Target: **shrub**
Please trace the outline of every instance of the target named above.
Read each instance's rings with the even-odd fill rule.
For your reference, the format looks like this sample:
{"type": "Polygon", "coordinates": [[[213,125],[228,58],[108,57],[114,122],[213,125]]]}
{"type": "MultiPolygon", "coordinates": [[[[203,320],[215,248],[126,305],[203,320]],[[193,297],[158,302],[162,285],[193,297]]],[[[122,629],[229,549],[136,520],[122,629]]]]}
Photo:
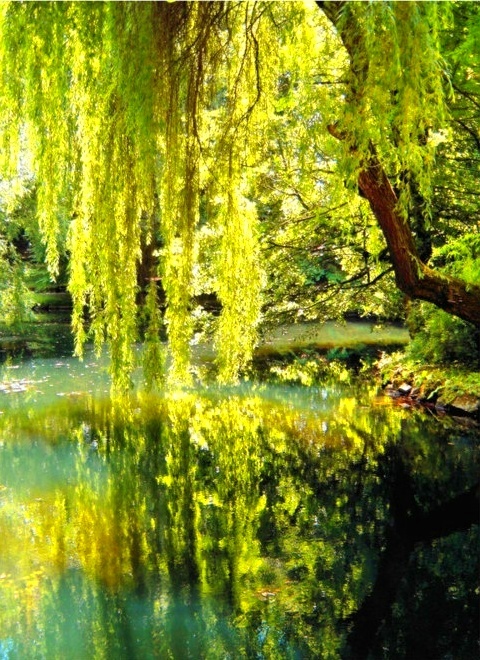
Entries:
{"type": "Polygon", "coordinates": [[[448,364],[454,362],[465,364],[471,368],[480,365],[480,332],[474,326],[443,311],[428,303],[413,303],[407,321],[412,338],[406,353],[413,359],[418,361],[435,364],[448,364]]]}

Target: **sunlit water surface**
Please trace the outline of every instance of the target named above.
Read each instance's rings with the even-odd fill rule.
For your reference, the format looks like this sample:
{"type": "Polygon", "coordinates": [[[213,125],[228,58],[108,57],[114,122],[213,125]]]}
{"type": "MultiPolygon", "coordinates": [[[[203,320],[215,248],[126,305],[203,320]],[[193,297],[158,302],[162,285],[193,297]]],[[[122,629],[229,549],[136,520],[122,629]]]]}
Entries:
{"type": "Polygon", "coordinates": [[[91,659],[141,658],[355,658],[462,659],[477,658],[477,528],[456,518],[458,496],[470,489],[478,477],[478,430],[460,422],[400,409],[369,388],[244,386],[227,390],[206,389],[160,396],[139,395],[117,404],[109,401],[105,362],[88,356],[83,364],[71,359],[33,360],[3,367],[0,414],[0,658],[91,659]],[[446,511],[444,527],[435,520],[446,511]]]}

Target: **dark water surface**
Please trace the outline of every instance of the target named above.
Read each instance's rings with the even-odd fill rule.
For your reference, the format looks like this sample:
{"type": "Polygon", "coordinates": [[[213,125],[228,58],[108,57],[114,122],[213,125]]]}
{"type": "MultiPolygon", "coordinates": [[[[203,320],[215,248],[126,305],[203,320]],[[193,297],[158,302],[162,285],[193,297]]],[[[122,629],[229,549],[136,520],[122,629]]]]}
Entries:
{"type": "Polygon", "coordinates": [[[470,660],[478,657],[478,525],[478,506],[474,487],[479,477],[479,430],[455,421],[399,409],[367,389],[242,387],[237,389],[182,392],[167,397],[142,395],[116,404],[98,395],[108,388],[100,365],[93,360],[79,366],[70,361],[45,360],[4,370],[0,423],[0,658],[64,659],[186,658],[385,658],[470,660]]]}

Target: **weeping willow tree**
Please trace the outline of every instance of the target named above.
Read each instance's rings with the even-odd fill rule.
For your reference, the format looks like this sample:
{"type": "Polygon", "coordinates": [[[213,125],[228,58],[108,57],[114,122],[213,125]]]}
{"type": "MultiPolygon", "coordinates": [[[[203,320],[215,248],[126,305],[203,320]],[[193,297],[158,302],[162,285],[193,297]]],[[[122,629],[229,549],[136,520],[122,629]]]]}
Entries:
{"type": "Polygon", "coordinates": [[[113,381],[124,388],[134,363],[132,345],[137,335],[137,272],[143,240],[159,256],[149,272],[147,356],[159,356],[155,282],[161,277],[167,298],[166,321],[172,355],[171,381],[189,382],[193,269],[197,259],[195,233],[199,223],[200,194],[209,198],[210,220],[221,234],[221,253],[217,258],[216,285],[222,308],[217,337],[220,380],[234,380],[251,355],[259,313],[262,272],[258,251],[255,207],[248,199],[244,170],[249,166],[255,141],[246,140],[256,129],[262,90],[270,84],[258,52],[270,38],[260,19],[266,8],[255,3],[4,3],[1,8],[1,154],[4,176],[14,176],[20,165],[30,168],[38,182],[38,221],[45,241],[48,265],[53,277],[57,274],[62,237],[65,233],[70,261],[69,289],[73,299],[73,327],[79,356],[89,331],[98,350],[106,342],[111,352],[113,381]]]}
{"type": "MultiPolygon", "coordinates": [[[[68,249],[76,351],[80,356],[87,336],[92,336],[97,350],[106,342],[110,349],[114,384],[125,388],[134,363],[133,343],[137,336],[139,286],[145,289],[147,378],[157,380],[160,360],[157,282],[161,278],[167,297],[166,321],[172,358],[169,374],[172,383],[190,381],[194,269],[202,262],[196,233],[208,223],[218,238],[215,254],[208,256],[214,272],[214,286],[222,307],[216,338],[220,380],[234,381],[251,357],[260,313],[263,276],[258,241],[259,225],[251,191],[254,177],[271,173],[274,147],[269,147],[271,120],[279,114],[282,75],[297,81],[291,86],[303,89],[305,77],[312,77],[305,105],[291,112],[291,125],[305,125],[296,151],[299,164],[308,152],[316,164],[327,157],[339,180],[354,183],[368,200],[387,245],[398,286],[410,296],[426,299],[476,324],[480,320],[479,286],[433,270],[419,258],[411,217],[433,224],[430,201],[435,147],[445,123],[448,103],[438,35],[451,3],[364,3],[330,2],[311,2],[181,2],[2,3],[0,17],[0,156],[4,176],[12,176],[25,167],[38,181],[38,221],[45,243],[49,271],[56,276],[61,249],[68,249]],[[145,281],[137,282],[143,247],[152,255],[145,281]],[[313,73],[330,61],[337,80],[331,84],[313,73]],[[317,109],[307,117],[306,107],[317,109]]],[[[329,184],[312,180],[312,187],[330,201],[334,192],[329,184]]],[[[290,109],[284,97],[282,114],[290,109]]]]}

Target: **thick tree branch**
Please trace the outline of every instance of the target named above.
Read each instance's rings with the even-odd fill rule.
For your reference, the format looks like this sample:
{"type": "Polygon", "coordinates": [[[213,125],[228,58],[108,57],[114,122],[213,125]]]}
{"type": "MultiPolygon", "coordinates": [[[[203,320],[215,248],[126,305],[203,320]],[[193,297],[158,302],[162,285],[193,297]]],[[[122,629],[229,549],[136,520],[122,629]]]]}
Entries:
{"type": "Polygon", "coordinates": [[[359,172],[359,187],[369,202],[386,240],[395,274],[397,286],[410,297],[430,302],[449,313],[472,323],[480,328],[480,287],[444,274],[427,266],[420,259],[409,224],[398,211],[398,200],[391,184],[376,155],[372,152],[369,160],[359,172]]]}

